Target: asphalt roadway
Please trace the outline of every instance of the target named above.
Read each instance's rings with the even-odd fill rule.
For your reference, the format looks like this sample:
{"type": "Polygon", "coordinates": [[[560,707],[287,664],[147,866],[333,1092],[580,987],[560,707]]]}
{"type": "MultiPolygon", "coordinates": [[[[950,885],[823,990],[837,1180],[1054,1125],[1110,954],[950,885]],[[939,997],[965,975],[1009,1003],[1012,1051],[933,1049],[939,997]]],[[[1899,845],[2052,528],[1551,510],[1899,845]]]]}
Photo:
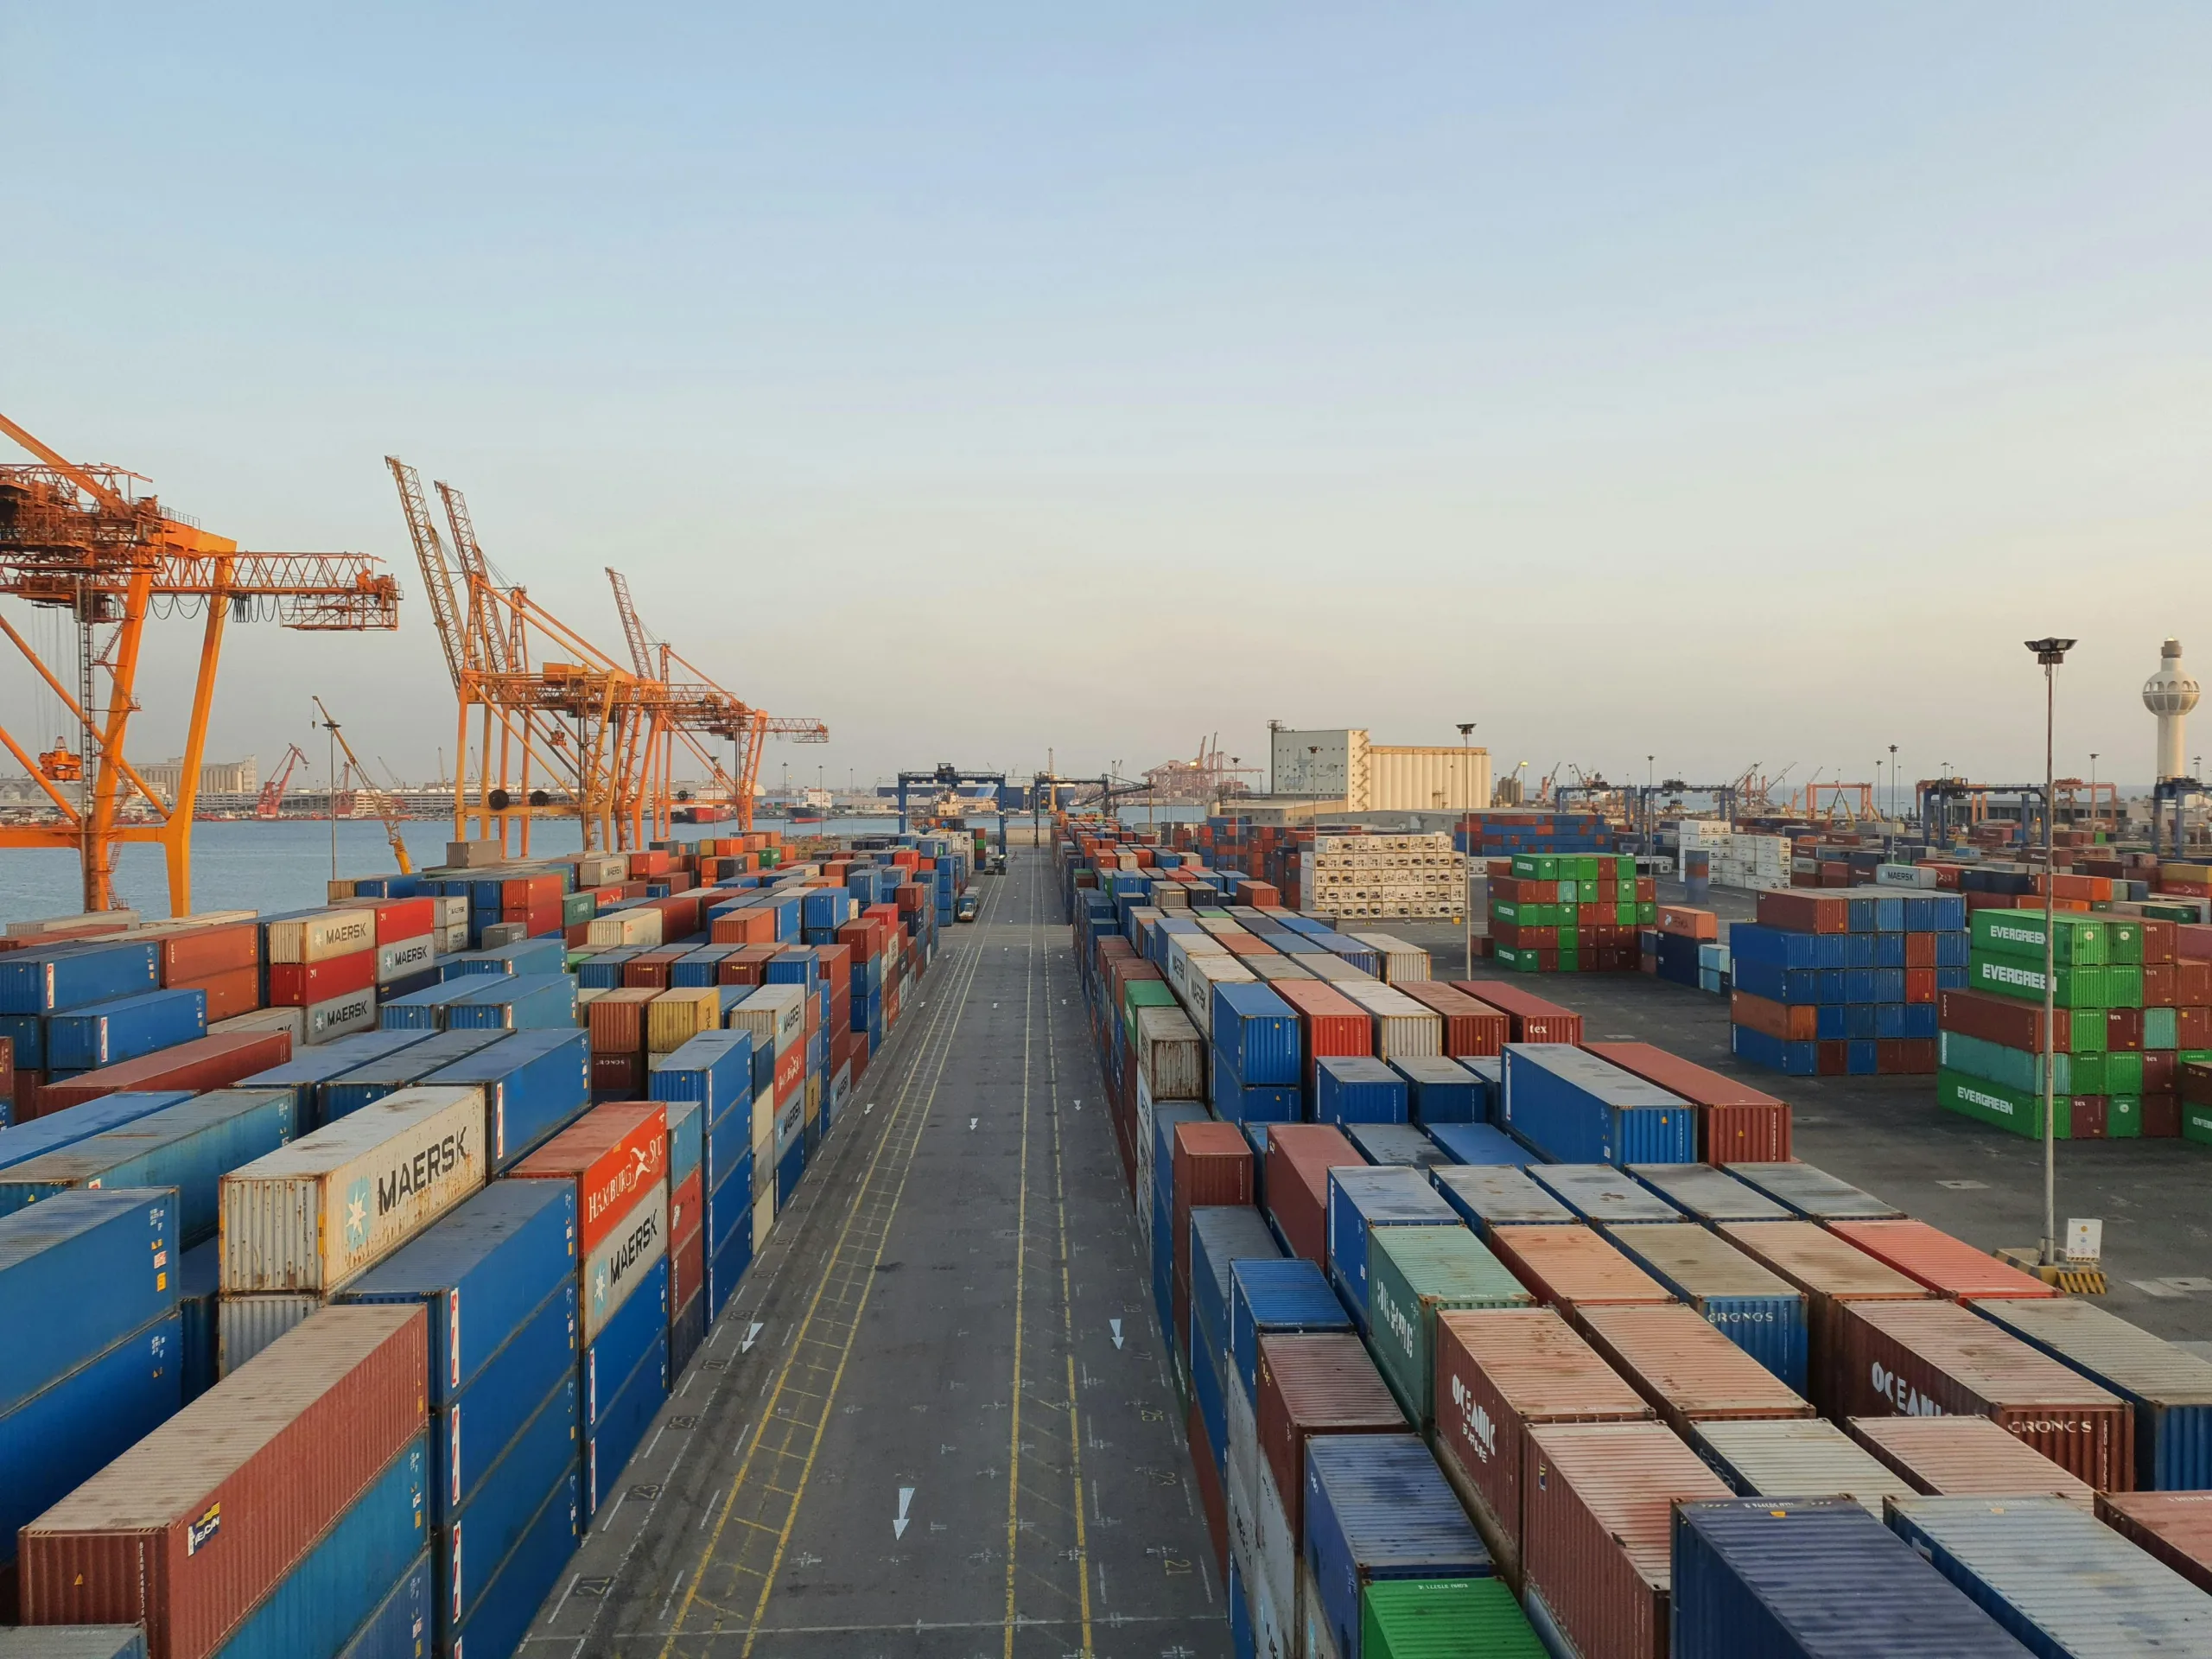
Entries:
{"type": "Polygon", "coordinates": [[[944,929],[945,949],[626,1473],[624,1491],[598,1517],[522,1649],[524,1656],[628,1659],[1213,1659],[1230,1652],[1224,1609],[1092,1052],[1047,852],[1015,849],[1004,876],[986,879],[979,922],[944,929]]]}

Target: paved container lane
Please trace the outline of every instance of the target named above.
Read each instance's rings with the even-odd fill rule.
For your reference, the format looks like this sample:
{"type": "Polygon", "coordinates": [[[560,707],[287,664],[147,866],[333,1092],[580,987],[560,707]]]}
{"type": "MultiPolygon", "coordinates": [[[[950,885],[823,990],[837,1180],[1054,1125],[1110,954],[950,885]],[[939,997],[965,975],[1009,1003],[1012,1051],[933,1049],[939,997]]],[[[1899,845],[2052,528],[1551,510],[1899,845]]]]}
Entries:
{"type": "Polygon", "coordinates": [[[1005,876],[986,880],[979,923],[945,929],[949,947],[732,1303],[535,1628],[525,1654],[663,1659],[1071,1656],[1210,1659],[1230,1652],[1223,1601],[1142,1274],[1046,854],[1016,850],[1005,876]]]}

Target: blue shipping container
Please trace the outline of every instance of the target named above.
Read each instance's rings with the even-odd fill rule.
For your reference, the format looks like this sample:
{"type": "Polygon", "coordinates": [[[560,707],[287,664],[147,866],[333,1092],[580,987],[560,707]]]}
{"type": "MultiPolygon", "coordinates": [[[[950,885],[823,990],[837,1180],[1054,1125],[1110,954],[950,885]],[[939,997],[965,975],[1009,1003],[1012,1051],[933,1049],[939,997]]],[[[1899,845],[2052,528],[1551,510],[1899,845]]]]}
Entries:
{"type": "Polygon", "coordinates": [[[1459,1217],[1421,1173],[1402,1166],[1363,1168],[1332,1167],[1328,1173],[1326,1234],[1331,1277],[1363,1333],[1366,1330],[1369,1231],[1376,1226],[1407,1224],[1459,1225],[1459,1217]]]}
{"type": "Polygon", "coordinates": [[[576,1029],[575,981],[563,971],[550,974],[490,977],[482,989],[445,1007],[448,1030],[493,1030],[576,1029]]]}
{"type": "Polygon", "coordinates": [[[1341,1659],[1362,1659],[1362,1590],[1376,1581],[1489,1577],[1493,1572],[1492,1560],[1423,1440],[1413,1434],[1314,1434],[1306,1439],[1303,1562],[1341,1659]]]}
{"type": "MultiPolygon", "coordinates": [[[[706,1110],[705,1127],[717,1126],[734,1108],[747,1105],[761,1086],[753,1081],[753,1039],[748,1031],[724,1029],[695,1035],[671,1053],[652,1058],[649,1075],[649,1098],[664,1101],[691,1100],[699,1102],[706,1110]]],[[[772,1068],[774,1057],[763,1046],[772,1068]]],[[[748,992],[751,988],[732,987],[733,991],[748,992]]]]}
{"type": "Polygon", "coordinates": [[[588,1433],[584,1447],[584,1497],[588,1513],[596,1513],[612,1495],[621,1479],[622,1472],[666,1397],[667,1331],[664,1325],[656,1331],[648,1351],[588,1433]]]}
{"type": "Polygon", "coordinates": [[[480,1085],[485,1092],[487,1120],[486,1142],[496,1173],[505,1171],[537,1145],[568,1125],[590,1105],[590,1055],[588,1033],[581,1028],[521,1031],[423,1078],[427,1085],[480,1085]]]}
{"type": "Polygon", "coordinates": [[[1703,1225],[1683,1219],[1673,1226],[1618,1225],[1602,1229],[1606,1238],[1740,1348],[1802,1396],[1808,1390],[1808,1328],[1806,1300],[1802,1293],[1703,1225]]]}
{"type": "Polygon", "coordinates": [[[1523,1167],[1500,1164],[1438,1166],[1427,1173],[1433,1187],[1453,1211],[1481,1236],[1497,1225],[1580,1224],[1572,1210],[1530,1179],[1523,1167]]]}
{"type": "Polygon", "coordinates": [[[504,1039],[505,1033],[479,1030],[454,1030],[429,1034],[373,1061],[353,1067],[319,1086],[320,1119],[326,1125],[370,1105],[402,1088],[411,1086],[504,1039]]]}
{"type": "Polygon", "coordinates": [[[1577,1215],[1592,1223],[1675,1223],[1685,1218],[1677,1208],[1624,1171],[1608,1164],[1531,1164],[1528,1170],[1532,1179],[1564,1202],[1577,1215]]]}
{"type": "Polygon", "coordinates": [[[87,1070],[134,1059],[206,1035],[206,991],[192,988],[148,992],[53,1014],[46,1023],[46,1065],[51,1070],[87,1070]]]}
{"type": "Polygon", "coordinates": [[[1683,1100],[1579,1048],[1561,1044],[1508,1044],[1505,1053],[1504,1125],[1559,1162],[1618,1164],[1696,1161],[1696,1110],[1683,1100]]]}
{"type": "Polygon", "coordinates": [[[68,1147],[105,1130],[127,1125],[167,1107],[194,1098],[189,1090],[117,1092],[54,1112],[0,1132],[0,1169],[4,1169],[44,1154],[68,1147]]]}
{"type": "Polygon", "coordinates": [[[1370,1165],[1402,1166],[1418,1170],[1450,1162],[1451,1159],[1423,1129],[1409,1123],[1368,1123],[1346,1125],[1344,1133],[1370,1165]]]}
{"type": "Polygon", "coordinates": [[[1223,1050],[1217,1046],[1210,1050],[1211,1100],[1215,1114],[1225,1121],[1239,1122],[1300,1122],[1303,1110],[1302,1091],[1297,1085],[1249,1084],[1237,1076],[1223,1050]]]}
{"type": "Polygon", "coordinates": [[[1538,1157],[1501,1129],[1485,1122],[1447,1122],[1427,1126],[1430,1138],[1445,1154],[1446,1162],[1465,1165],[1500,1165],[1522,1166],[1539,1162],[1538,1157]]]}
{"type": "MultiPolygon", "coordinates": [[[[557,976],[564,972],[567,949],[560,938],[549,937],[526,939],[513,944],[459,954],[443,959],[442,963],[448,978],[492,976],[530,977],[557,976]]],[[[500,902],[495,899],[490,908],[498,909],[500,902]]]]}
{"type": "Polygon", "coordinates": [[[526,1532],[550,1486],[574,1469],[581,1446],[576,1376],[572,1372],[562,1377],[529,1410],[526,1422],[470,1492],[463,1508],[441,1517],[433,1541],[440,1622],[449,1626],[460,1624],[475,1609],[501,1564],[526,1532]]]}
{"type": "Polygon", "coordinates": [[[1407,1080],[1381,1060],[1368,1057],[1322,1056],[1315,1063],[1315,1122],[1338,1124],[1358,1122],[1406,1122],[1409,1115],[1407,1080]]]}
{"type": "MultiPolygon", "coordinates": [[[[1232,1264],[1241,1261],[1281,1260],[1282,1249],[1258,1211],[1250,1205],[1201,1205],[1190,1210],[1190,1301],[1193,1322],[1201,1320],[1225,1355],[1230,1344],[1232,1264]]],[[[1225,1456],[1225,1440],[1215,1449],[1225,1456]]]]}
{"type": "Polygon", "coordinates": [[[1487,1089],[1483,1081],[1456,1060],[1439,1056],[1407,1057],[1390,1063],[1393,1069],[1407,1081],[1410,1121],[1426,1127],[1437,1124],[1483,1122],[1487,1120],[1487,1089]]]}
{"type": "Polygon", "coordinates": [[[721,1314],[753,1260],[753,1233],[750,1225],[733,1230],[722,1244],[708,1255],[705,1290],[705,1318],[709,1324],[721,1314]]]}
{"type": "Polygon", "coordinates": [[[0,1014],[47,1014],[159,988],[159,947],[154,943],[83,944],[0,955],[0,1014]]]}
{"type": "Polygon", "coordinates": [[[441,1516],[452,1514],[471,1501],[479,1485],[556,1382],[565,1379],[573,1385],[580,1374],[581,1341],[577,1286],[569,1281],[556,1290],[505,1339],[479,1372],[456,1393],[450,1393],[431,1409],[434,1510],[441,1516]]]}
{"type": "Polygon", "coordinates": [[[286,1088],[295,1090],[301,1132],[320,1126],[320,1086],[361,1066],[381,1060],[433,1034],[427,1029],[382,1029],[345,1035],[319,1046],[298,1048],[286,1063],[245,1079],[235,1086],[251,1089],[286,1088]]]}
{"type": "Polygon", "coordinates": [[[642,1359],[652,1353],[656,1335],[664,1343],[668,1313],[669,1264],[664,1255],[645,1269],[645,1275],[583,1352],[584,1389],[581,1408],[583,1424],[588,1432],[611,1410],[617,1395],[642,1359]]]}
{"type": "Polygon", "coordinates": [[[338,1655],[336,1659],[423,1659],[430,1639],[432,1577],[429,1558],[426,1551],[417,1556],[338,1655]]]}
{"type": "Polygon", "coordinates": [[[1294,1256],[1272,1260],[1243,1259],[1232,1264],[1230,1344],[1235,1374],[1249,1402],[1256,1402],[1257,1343],[1261,1336],[1270,1333],[1350,1332],[1354,1325],[1318,1264],[1294,1256]]]}
{"type": "Polygon", "coordinates": [[[179,1262],[177,1307],[181,1317],[181,1379],[182,1403],[188,1405],[219,1381],[220,1240],[209,1239],[185,1252],[179,1262]]]}
{"type": "Polygon", "coordinates": [[[1213,1046],[1226,1059],[1234,1074],[1247,1086],[1298,1086],[1303,1079],[1303,1058],[1297,1017],[1287,1003],[1264,983],[1224,983],[1214,986],[1211,1014],[1213,1046]]]}
{"type": "Polygon", "coordinates": [[[175,1196],[164,1189],[124,1189],[67,1192],[0,1221],[0,1414],[175,1308],[179,1299],[175,1196]]]}
{"type": "Polygon", "coordinates": [[[695,1100],[671,1101],[665,1104],[669,1145],[669,1184],[672,1192],[700,1168],[704,1154],[703,1125],[705,1114],[702,1103],[695,1100]]]}
{"type": "Polygon", "coordinates": [[[480,988],[468,978],[454,978],[418,989],[389,996],[380,1001],[378,1011],[379,1025],[383,1029],[435,1032],[447,1029],[448,1007],[472,995],[480,988]]]}

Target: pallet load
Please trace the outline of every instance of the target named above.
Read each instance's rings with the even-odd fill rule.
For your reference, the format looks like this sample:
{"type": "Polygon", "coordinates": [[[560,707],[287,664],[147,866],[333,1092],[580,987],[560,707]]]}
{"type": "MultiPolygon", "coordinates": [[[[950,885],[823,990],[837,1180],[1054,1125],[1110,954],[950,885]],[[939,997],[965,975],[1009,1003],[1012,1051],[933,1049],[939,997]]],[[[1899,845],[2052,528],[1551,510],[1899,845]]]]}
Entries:
{"type": "Polygon", "coordinates": [[[1641,961],[1640,929],[1656,923],[1657,910],[1653,878],[1637,876],[1632,856],[1589,854],[1522,854],[1491,868],[1489,912],[1491,953],[1500,965],[1522,972],[1636,971],[1641,961]]]}

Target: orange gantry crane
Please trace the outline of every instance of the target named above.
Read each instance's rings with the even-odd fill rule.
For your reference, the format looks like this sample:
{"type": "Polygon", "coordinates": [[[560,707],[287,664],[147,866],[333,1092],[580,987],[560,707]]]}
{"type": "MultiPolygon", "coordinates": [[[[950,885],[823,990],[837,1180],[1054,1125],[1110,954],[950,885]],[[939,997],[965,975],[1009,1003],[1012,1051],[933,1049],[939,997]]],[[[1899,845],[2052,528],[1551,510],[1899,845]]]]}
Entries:
{"type": "Polygon", "coordinates": [[[359,554],[252,553],[162,508],[155,494],[137,493],[143,479],[113,465],[73,463],[3,416],[0,431],[36,458],[36,464],[0,466],[0,594],[69,613],[78,645],[71,684],[1,615],[0,631],[33,667],[78,728],[75,754],[60,743],[34,760],[0,720],[0,741],[44,792],[57,817],[50,822],[0,826],[0,847],[73,847],[79,855],[86,911],[115,909],[114,859],[124,842],[155,842],[164,849],[171,913],[189,913],[191,830],[220,652],[227,621],[266,619],[296,630],[340,632],[397,628],[399,585],[378,560],[359,554]],[[163,801],[125,755],[130,718],[140,708],[136,678],[148,619],[196,615],[205,619],[176,798],[163,801]]]}
{"type": "Polygon", "coordinates": [[[809,717],[772,716],[747,704],[645,628],[623,574],[610,567],[607,570],[632,663],[640,680],[658,685],[659,695],[650,712],[640,793],[655,836],[666,836],[672,823],[674,746],[680,741],[708,769],[710,789],[730,806],[741,831],[751,830],[763,752],[767,740],[776,736],[800,743],[827,743],[830,733],[823,722],[809,717]],[[709,741],[716,737],[734,745],[735,776],[725,766],[709,741]]]}

